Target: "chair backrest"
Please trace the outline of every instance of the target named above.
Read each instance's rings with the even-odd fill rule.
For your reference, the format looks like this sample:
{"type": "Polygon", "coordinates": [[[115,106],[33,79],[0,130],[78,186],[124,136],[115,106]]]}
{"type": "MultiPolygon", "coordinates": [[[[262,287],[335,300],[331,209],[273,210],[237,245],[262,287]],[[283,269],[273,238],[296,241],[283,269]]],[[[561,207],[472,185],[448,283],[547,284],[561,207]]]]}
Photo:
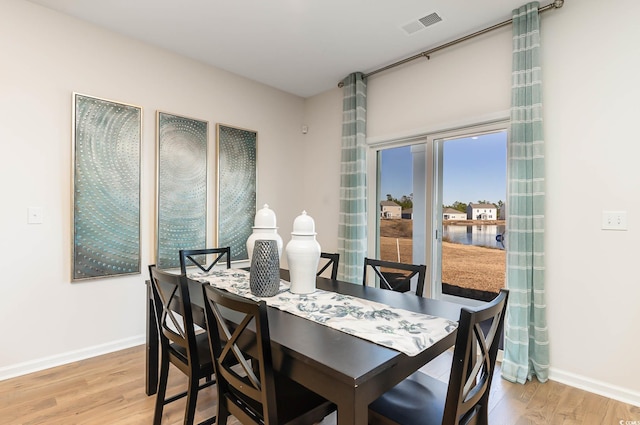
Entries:
{"type": "Polygon", "coordinates": [[[189,364],[199,365],[198,352],[188,284],[189,279],[185,276],[161,271],[154,265],[150,265],[149,269],[155,305],[157,312],[160,340],[163,348],[168,350],[169,344],[173,343],[182,348],[181,352],[185,352],[187,356],[180,356],[187,367],[189,364]]]}
{"type": "Polygon", "coordinates": [[[426,265],[418,265],[372,259],[364,257],[363,285],[367,285],[367,273],[369,269],[373,270],[379,279],[380,288],[391,290],[398,292],[406,292],[410,290],[412,278],[417,275],[416,295],[421,296],[423,295],[426,272],[426,265]]]}
{"type": "Polygon", "coordinates": [[[317,276],[319,276],[326,270],[331,266],[331,279],[333,280],[337,279],[337,275],[339,262],[339,253],[331,253],[321,252],[320,257],[321,257],[320,262],[321,266],[317,272],[317,276]]]}
{"type": "Polygon", "coordinates": [[[195,266],[200,270],[207,273],[224,257],[226,258],[226,268],[231,268],[231,256],[230,247],[220,247],[218,248],[197,249],[183,250],[179,251],[181,274],[186,275],[187,267],[195,266]],[[210,256],[211,260],[209,263],[206,256],[210,256]]]}
{"type": "Polygon", "coordinates": [[[277,424],[277,416],[275,386],[266,303],[262,300],[258,302],[238,296],[204,284],[205,313],[209,332],[210,347],[213,354],[218,390],[218,403],[224,403],[224,407],[242,423],[267,424],[277,424]],[[234,323],[229,322],[221,313],[220,307],[224,307],[229,318],[229,309],[234,313],[234,323]],[[249,354],[244,350],[248,347],[253,351],[249,354]]]}
{"type": "Polygon", "coordinates": [[[444,412],[442,423],[472,423],[474,416],[487,418],[488,400],[497,355],[500,336],[502,335],[508,296],[508,290],[502,289],[496,298],[484,305],[475,309],[465,308],[461,310],[444,412]],[[488,331],[484,333],[480,324],[490,324],[488,331]],[[482,409],[486,409],[483,413],[479,413],[482,409]]]}

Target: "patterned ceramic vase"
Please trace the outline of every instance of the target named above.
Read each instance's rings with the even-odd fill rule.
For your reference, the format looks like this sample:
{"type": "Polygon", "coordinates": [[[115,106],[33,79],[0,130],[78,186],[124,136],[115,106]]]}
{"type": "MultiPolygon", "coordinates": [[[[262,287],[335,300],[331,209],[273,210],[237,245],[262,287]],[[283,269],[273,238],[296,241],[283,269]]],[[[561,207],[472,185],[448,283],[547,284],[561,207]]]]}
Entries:
{"type": "Polygon", "coordinates": [[[250,289],[252,294],[259,297],[269,297],[274,296],[278,292],[280,279],[280,267],[277,241],[270,239],[268,240],[256,240],[254,246],[250,269],[250,289]]]}

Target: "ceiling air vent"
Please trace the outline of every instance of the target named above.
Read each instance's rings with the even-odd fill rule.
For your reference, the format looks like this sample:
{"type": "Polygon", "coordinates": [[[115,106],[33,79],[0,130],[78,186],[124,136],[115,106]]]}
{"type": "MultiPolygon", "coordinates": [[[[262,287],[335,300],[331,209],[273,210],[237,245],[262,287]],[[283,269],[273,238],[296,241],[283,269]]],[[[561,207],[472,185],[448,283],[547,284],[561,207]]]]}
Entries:
{"type": "Polygon", "coordinates": [[[402,29],[409,35],[421,30],[438,22],[442,21],[442,19],[438,14],[434,12],[415,21],[413,21],[403,26],[402,25],[402,29]]]}
{"type": "Polygon", "coordinates": [[[442,21],[442,19],[436,12],[432,13],[431,14],[419,19],[419,22],[423,24],[426,28],[427,27],[436,23],[442,21]]]}

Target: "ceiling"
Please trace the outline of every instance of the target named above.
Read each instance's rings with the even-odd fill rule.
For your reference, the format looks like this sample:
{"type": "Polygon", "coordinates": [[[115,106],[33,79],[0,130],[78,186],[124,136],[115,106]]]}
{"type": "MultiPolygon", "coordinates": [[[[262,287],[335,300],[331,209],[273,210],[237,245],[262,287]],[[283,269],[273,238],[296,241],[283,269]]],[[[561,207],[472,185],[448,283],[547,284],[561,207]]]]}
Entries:
{"type": "Polygon", "coordinates": [[[308,97],[336,87],[337,83],[350,73],[356,71],[368,72],[510,18],[512,9],[525,4],[526,0],[149,0],[27,0],[95,24],[113,31],[180,54],[299,96],[308,97]],[[442,20],[425,27],[418,20],[435,12],[442,20]],[[409,34],[406,29],[416,30],[409,34]]]}

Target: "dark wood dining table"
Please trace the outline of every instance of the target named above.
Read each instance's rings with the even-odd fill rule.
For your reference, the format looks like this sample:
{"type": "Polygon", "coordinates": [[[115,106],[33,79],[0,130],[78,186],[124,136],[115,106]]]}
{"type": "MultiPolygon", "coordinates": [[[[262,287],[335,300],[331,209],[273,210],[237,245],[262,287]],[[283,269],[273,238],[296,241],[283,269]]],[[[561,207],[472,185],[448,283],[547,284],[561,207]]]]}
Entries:
{"type": "MultiPolygon", "coordinates": [[[[269,307],[268,314],[274,366],[275,370],[288,376],[336,404],[338,425],[366,425],[368,418],[368,405],[382,394],[452,346],[455,342],[456,332],[451,333],[415,356],[409,356],[393,349],[382,346],[274,308],[269,307]]],[[[461,306],[453,303],[318,277],[317,288],[379,302],[393,307],[458,321],[461,306]]],[[[155,394],[158,380],[159,346],[156,313],[149,281],[147,281],[146,372],[146,395],[155,394]]],[[[194,315],[194,321],[202,323],[204,304],[201,282],[190,281],[189,289],[194,315]]],[[[288,280],[288,271],[282,269],[281,277],[288,280]]]]}

